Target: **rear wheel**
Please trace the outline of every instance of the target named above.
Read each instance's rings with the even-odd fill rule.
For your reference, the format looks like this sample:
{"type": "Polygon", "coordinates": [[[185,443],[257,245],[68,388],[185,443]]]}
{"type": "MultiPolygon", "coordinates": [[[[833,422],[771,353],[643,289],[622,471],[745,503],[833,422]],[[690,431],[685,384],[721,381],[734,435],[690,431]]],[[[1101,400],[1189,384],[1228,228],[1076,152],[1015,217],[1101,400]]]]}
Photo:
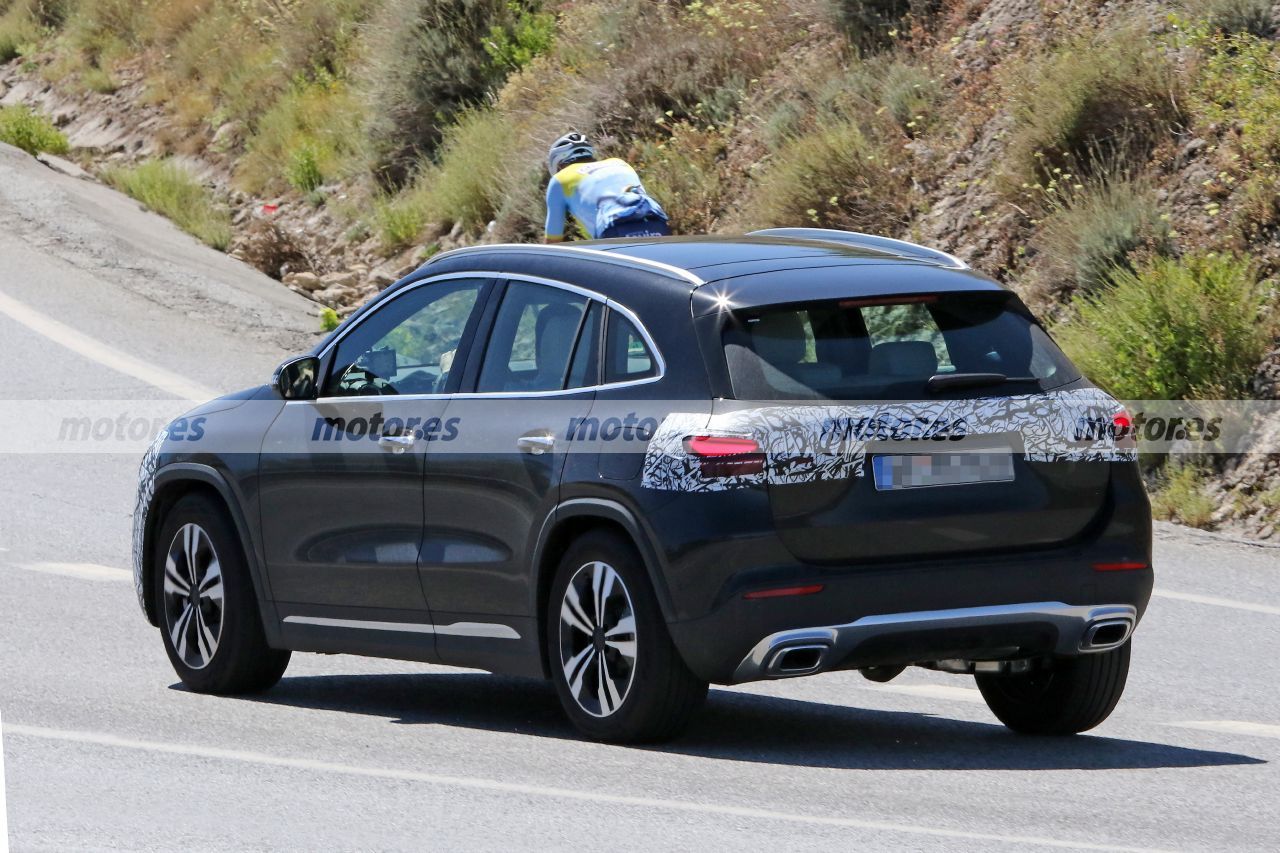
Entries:
{"type": "Polygon", "coordinates": [[[655,741],[670,738],[682,731],[704,699],[708,686],[690,671],[673,644],[637,552],[619,536],[603,531],[587,534],[572,544],[559,566],[549,600],[546,639],[552,677],[564,709],[576,727],[591,738],[617,742],[655,741]]]}
{"type": "Polygon", "coordinates": [[[156,539],[155,593],[164,646],[177,675],[186,686],[196,692],[239,693],[267,689],[281,678],[290,659],[290,652],[268,647],[254,591],[239,539],[223,507],[205,495],[193,494],[180,499],[166,516],[156,539]]]}
{"type": "Polygon", "coordinates": [[[1051,668],[1012,676],[985,674],[975,675],[977,685],[989,707],[1002,723],[1018,733],[1046,735],[1071,735],[1091,729],[1106,719],[1118,703],[1126,684],[1131,652],[1131,641],[1110,651],[1056,660],[1051,668]]]}

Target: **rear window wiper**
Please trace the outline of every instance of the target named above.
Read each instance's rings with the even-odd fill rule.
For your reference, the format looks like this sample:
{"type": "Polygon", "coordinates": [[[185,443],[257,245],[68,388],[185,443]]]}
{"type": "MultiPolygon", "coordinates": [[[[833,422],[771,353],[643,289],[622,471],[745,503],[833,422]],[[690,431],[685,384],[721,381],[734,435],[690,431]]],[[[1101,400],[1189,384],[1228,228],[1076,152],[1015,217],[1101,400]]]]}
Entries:
{"type": "Polygon", "coordinates": [[[1011,377],[1001,373],[975,372],[968,373],[944,373],[936,374],[928,379],[926,384],[929,391],[934,392],[957,388],[974,387],[1003,384],[1009,382],[1037,382],[1037,377],[1029,376],[1011,377]]]}

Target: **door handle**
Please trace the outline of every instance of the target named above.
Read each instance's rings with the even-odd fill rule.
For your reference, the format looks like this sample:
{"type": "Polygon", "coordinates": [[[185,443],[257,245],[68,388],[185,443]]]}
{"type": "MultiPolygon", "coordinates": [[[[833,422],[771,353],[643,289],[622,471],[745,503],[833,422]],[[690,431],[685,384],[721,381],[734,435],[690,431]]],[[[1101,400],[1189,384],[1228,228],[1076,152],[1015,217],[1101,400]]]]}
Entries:
{"type": "Polygon", "coordinates": [[[536,455],[540,455],[554,451],[556,442],[554,436],[548,432],[536,432],[521,436],[517,440],[516,445],[521,451],[536,455]]]}
{"type": "Polygon", "coordinates": [[[413,448],[416,442],[416,436],[412,433],[393,435],[383,434],[379,436],[378,443],[380,447],[391,450],[394,453],[402,453],[406,450],[413,448]]]}

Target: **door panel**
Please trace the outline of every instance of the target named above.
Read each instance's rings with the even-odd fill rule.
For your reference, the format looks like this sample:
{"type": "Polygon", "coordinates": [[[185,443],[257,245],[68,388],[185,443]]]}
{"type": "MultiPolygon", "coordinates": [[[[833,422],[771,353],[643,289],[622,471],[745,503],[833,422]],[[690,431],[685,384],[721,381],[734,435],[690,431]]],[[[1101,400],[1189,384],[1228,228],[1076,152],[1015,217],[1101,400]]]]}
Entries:
{"type": "Polygon", "coordinates": [[[272,589],[277,601],[331,607],[428,610],[417,570],[423,530],[422,476],[427,449],[458,437],[445,418],[449,392],[459,380],[453,361],[461,363],[491,283],[481,279],[453,278],[418,285],[388,301],[345,335],[326,364],[327,376],[321,400],[289,402],[267,434],[260,463],[263,540],[272,589]]]}
{"type": "MultiPolygon", "coordinates": [[[[479,369],[475,394],[452,399],[445,416],[457,425],[461,439],[449,445],[435,445],[428,450],[425,483],[425,531],[421,569],[423,586],[438,622],[467,621],[478,615],[504,617],[504,624],[523,625],[521,640],[536,650],[538,638],[523,635],[531,631],[530,549],[542,523],[555,506],[573,421],[589,414],[595,391],[565,386],[595,383],[599,326],[603,312],[587,296],[541,284],[513,281],[505,289],[479,369]]],[[[445,662],[469,663],[498,640],[438,636],[437,645],[445,662]]]]}

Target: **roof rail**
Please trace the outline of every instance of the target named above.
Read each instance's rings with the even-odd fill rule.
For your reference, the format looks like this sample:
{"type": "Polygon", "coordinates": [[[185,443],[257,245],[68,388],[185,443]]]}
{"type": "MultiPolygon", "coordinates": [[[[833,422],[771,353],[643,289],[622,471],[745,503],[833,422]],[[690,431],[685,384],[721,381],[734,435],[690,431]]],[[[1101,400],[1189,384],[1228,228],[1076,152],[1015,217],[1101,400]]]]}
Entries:
{"type": "Polygon", "coordinates": [[[632,268],[660,272],[671,278],[677,279],[696,286],[706,284],[703,279],[687,270],[656,261],[598,249],[563,245],[523,244],[509,243],[511,244],[483,244],[457,248],[433,256],[424,265],[428,265],[446,257],[484,251],[506,251],[517,250],[525,253],[540,254],[582,254],[592,256],[598,260],[632,268]]]}
{"type": "Polygon", "coordinates": [[[788,238],[828,242],[885,252],[900,257],[925,261],[956,269],[969,269],[968,265],[959,259],[942,251],[901,240],[856,232],[831,229],[792,227],[766,229],[751,232],[746,236],[788,238]]]}

